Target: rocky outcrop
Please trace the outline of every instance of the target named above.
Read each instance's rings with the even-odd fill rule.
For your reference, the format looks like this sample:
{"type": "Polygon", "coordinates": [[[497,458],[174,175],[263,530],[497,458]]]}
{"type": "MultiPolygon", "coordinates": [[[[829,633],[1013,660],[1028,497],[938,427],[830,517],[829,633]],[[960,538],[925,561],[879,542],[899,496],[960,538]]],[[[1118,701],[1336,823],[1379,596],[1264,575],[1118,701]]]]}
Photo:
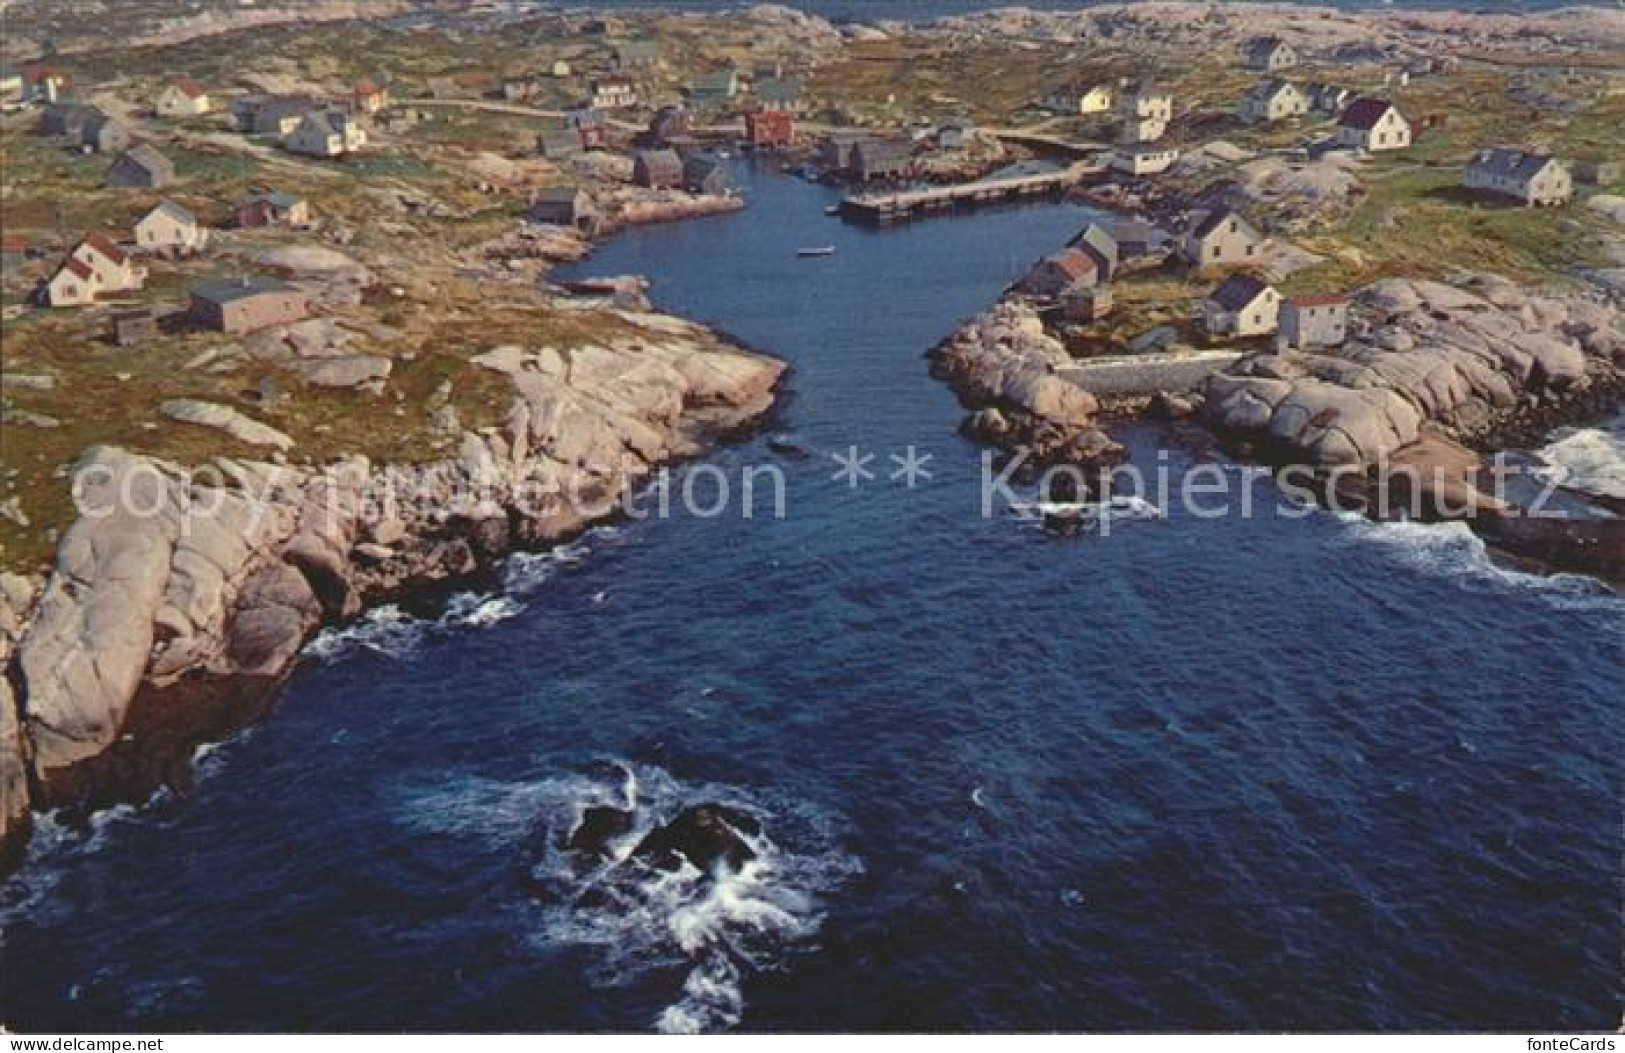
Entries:
{"type": "Polygon", "coordinates": [[[1036,310],[1022,302],[1007,299],[959,328],[930,353],[932,374],[950,385],[967,406],[975,410],[963,429],[974,438],[1014,453],[1025,453],[1032,466],[1065,463],[1089,466],[1108,463],[1122,456],[1122,449],[1093,424],[1099,404],[1091,393],[1060,374],[1073,362],[1061,343],[1047,333],[1036,310]]]}
{"type": "Polygon", "coordinates": [[[1397,450],[1417,441],[1426,421],[1442,427],[1446,433],[1470,440],[1492,429],[1499,418],[1532,399],[1561,398],[1588,385],[1594,372],[1611,371],[1613,359],[1625,342],[1618,311],[1583,297],[1528,294],[1501,279],[1481,276],[1465,286],[1391,278],[1363,289],[1355,299],[1355,335],[1345,347],[1329,353],[1271,352],[1249,356],[1205,384],[1207,420],[1218,428],[1264,440],[1288,459],[1318,466],[1368,466],[1384,461],[1397,450]]]}
{"type": "Polygon", "coordinates": [[[230,407],[198,400],[180,399],[167,401],[160,405],[160,411],[174,420],[217,429],[238,440],[252,445],[272,447],[281,450],[292,449],[294,440],[284,433],[253,419],[230,407]]]}
{"type": "Polygon", "coordinates": [[[57,563],[25,629],[8,604],[2,619],[9,677],[0,693],[0,847],[13,855],[26,827],[29,786],[35,808],[97,804],[149,794],[159,783],[185,779],[186,759],[199,736],[221,735],[259,710],[241,701],[285,674],[319,624],[353,616],[373,599],[470,574],[517,545],[546,545],[619,510],[619,500],[663,462],[698,453],[707,441],[753,421],[771,406],[782,365],[724,345],[705,329],[662,316],[620,312],[628,333],[598,347],[494,349],[480,361],[509,378],[516,396],[506,428],[462,433],[456,456],[406,469],[377,466],[358,456],[314,469],[221,457],[204,466],[180,466],[108,446],[88,450],[74,471],[81,515],[59,544],[57,563]]]}

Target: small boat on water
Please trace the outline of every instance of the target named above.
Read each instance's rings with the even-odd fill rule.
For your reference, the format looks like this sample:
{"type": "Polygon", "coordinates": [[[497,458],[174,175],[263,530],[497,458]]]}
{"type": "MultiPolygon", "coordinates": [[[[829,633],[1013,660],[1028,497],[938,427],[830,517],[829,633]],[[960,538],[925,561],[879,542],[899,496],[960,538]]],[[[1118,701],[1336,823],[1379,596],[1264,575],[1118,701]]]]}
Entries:
{"type": "Polygon", "coordinates": [[[835,246],[821,246],[819,247],[806,247],[802,248],[797,251],[797,256],[804,258],[815,258],[826,257],[834,255],[836,251],[835,246]]]}
{"type": "Polygon", "coordinates": [[[836,216],[840,214],[840,205],[835,204],[824,207],[824,214],[830,216],[836,216]]]}

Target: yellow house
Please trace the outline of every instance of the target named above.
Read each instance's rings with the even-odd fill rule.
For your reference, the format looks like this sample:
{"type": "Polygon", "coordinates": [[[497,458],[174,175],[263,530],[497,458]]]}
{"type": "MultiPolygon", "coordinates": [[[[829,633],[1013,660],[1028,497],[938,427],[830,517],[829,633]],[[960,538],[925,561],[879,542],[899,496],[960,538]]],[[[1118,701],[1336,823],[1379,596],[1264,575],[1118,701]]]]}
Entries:
{"type": "Polygon", "coordinates": [[[1110,112],[1114,104],[1113,92],[1107,85],[1095,85],[1083,92],[1079,98],[1079,112],[1083,115],[1110,112]]]}

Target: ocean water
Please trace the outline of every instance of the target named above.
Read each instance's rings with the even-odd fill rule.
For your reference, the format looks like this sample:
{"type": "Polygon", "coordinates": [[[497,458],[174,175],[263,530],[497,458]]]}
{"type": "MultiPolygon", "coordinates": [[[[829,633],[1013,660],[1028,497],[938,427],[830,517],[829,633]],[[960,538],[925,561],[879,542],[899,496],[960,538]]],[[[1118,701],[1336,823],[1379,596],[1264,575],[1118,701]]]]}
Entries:
{"type": "MultiPolygon", "coordinates": [[[[317,641],[270,719],[230,743],[201,751],[195,791],[105,814],[86,832],[47,826],[28,865],[1,893],[0,1017],[14,1030],[367,1029],[573,1030],[1086,1029],[1612,1029],[1621,1005],[1619,900],[1624,604],[1593,581],[1500,570],[1465,529],[1374,525],[1329,514],[1204,517],[1164,501],[1165,518],[1115,522],[1109,533],[1059,539],[1001,512],[982,517],[980,451],[955,435],[961,409],[928,375],[921,353],[1088,218],[1060,202],[956,216],[880,233],[824,217],[830,191],[783,176],[745,171],[746,213],[620,235],[578,273],[647,273],[660,304],[714,323],[793,364],[777,432],[805,456],[752,439],[681,475],[702,495],[754,468],[783,471],[786,515],[680,514],[603,528],[554,553],[512,559],[500,591],[459,597],[433,617],[387,608],[317,641]],[[636,835],[694,803],[725,803],[759,819],[751,864],[714,882],[690,871],[651,876],[573,858],[559,843],[587,806],[629,807],[636,835]],[[910,445],[930,460],[913,488],[888,477],[910,445]],[[876,476],[849,486],[832,457],[854,446],[876,476]],[[833,258],[797,260],[797,247],[833,243],[833,258]]],[[[1154,428],[1123,431],[1138,465],[1189,465],[1154,428]]],[[[1272,507],[1271,483],[1255,482],[1257,505],[1272,507]]]]}

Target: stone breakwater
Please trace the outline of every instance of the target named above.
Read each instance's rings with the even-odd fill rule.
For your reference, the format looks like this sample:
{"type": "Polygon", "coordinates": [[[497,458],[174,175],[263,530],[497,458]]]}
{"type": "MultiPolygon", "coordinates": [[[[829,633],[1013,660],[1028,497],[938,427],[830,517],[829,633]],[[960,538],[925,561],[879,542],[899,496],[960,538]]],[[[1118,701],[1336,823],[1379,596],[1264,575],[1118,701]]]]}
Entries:
{"type": "Polygon", "coordinates": [[[62,538],[53,572],[42,584],[0,575],[0,861],[15,865],[26,842],[31,809],[88,809],[146,796],[160,785],[184,785],[195,745],[224,736],[259,713],[319,625],[350,618],[381,598],[468,578],[510,550],[548,546],[618,512],[624,498],[661,464],[688,457],[765,416],[773,404],[784,365],[726,344],[708,329],[649,312],[619,312],[630,334],[572,350],[504,346],[475,359],[508,379],[515,395],[505,426],[462,433],[457,454],[405,470],[376,465],[357,455],[316,469],[222,458],[203,466],[181,466],[109,446],[86,451],[75,474],[81,516],[62,538]]]}

